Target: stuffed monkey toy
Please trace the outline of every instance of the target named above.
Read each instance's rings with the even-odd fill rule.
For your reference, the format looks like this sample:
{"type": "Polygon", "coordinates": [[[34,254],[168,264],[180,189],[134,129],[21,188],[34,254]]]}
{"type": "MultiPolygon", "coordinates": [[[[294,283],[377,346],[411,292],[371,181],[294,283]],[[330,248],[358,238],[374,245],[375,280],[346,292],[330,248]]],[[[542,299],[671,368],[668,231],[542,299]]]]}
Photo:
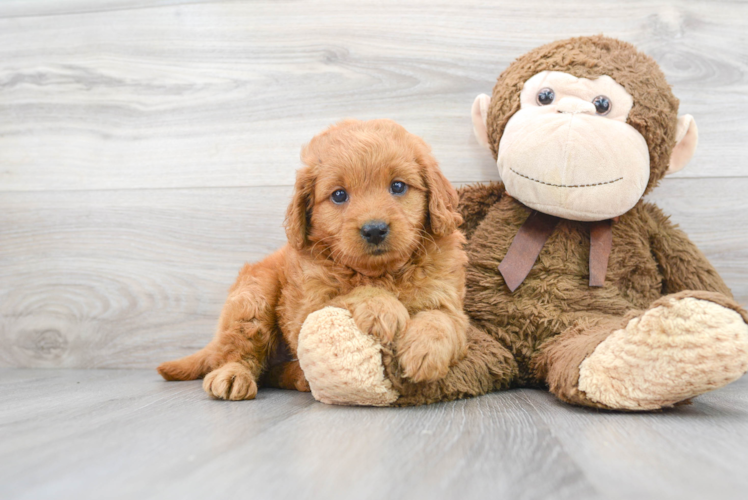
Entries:
{"type": "Polygon", "coordinates": [[[654,410],[674,405],[738,379],[748,370],[748,317],[702,252],[653,204],[641,200],[667,174],[679,171],[692,158],[697,142],[697,128],[691,115],[678,116],[678,103],[656,62],[625,42],[597,35],[560,41],[532,50],[512,63],[499,77],[491,97],[480,95],[472,108],[474,131],[479,142],[492,151],[503,183],[465,187],[460,192],[463,229],[469,237],[466,310],[473,324],[501,342],[509,354],[508,386],[547,386],[558,398],[573,404],[614,410],[654,410]]]}
{"type": "Polygon", "coordinates": [[[474,101],[472,116],[476,138],[493,153],[503,182],[461,188],[460,205],[469,258],[465,307],[473,326],[499,342],[473,346],[472,356],[485,355],[453,368],[442,383],[425,388],[400,378],[392,353],[358,330],[343,310],[330,308],[309,315],[299,338],[298,358],[317,400],[340,404],[420,404],[512,387],[545,387],[562,400],[574,404],[605,409],[636,411],[667,408],[736,380],[748,370],[748,314],[732,299],[729,289],[696,246],[656,206],[641,199],[667,174],[681,170],[694,154],[698,133],[691,115],[678,116],[678,103],[656,62],[627,43],[600,36],[568,39],[542,46],[517,59],[499,77],[491,97],[482,94],[474,101]],[[479,377],[464,378],[460,370],[472,365],[482,367],[479,377]]]}

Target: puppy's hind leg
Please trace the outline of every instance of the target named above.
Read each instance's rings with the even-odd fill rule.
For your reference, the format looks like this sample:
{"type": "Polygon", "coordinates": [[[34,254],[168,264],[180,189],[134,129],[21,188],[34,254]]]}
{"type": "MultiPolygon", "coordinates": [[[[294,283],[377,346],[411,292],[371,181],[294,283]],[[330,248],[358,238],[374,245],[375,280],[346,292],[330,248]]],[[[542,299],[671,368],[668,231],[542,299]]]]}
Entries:
{"type": "Polygon", "coordinates": [[[298,360],[284,362],[271,367],[263,376],[263,386],[267,386],[272,387],[303,392],[310,392],[311,390],[309,383],[306,379],[303,371],[298,360]]]}
{"type": "Polygon", "coordinates": [[[265,364],[269,349],[278,331],[275,310],[280,293],[280,273],[285,268],[285,248],[276,252],[257,264],[247,265],[240,271],[238,279],[230,291],[220,317],[217,332],[213,340],[202,350],[190,356],[163,364],[157,369],[166,380],[187,380],[205,376],[203,387],[212,397],[232,400],[253,399],[257,392],[257,383],[265,364]]]}

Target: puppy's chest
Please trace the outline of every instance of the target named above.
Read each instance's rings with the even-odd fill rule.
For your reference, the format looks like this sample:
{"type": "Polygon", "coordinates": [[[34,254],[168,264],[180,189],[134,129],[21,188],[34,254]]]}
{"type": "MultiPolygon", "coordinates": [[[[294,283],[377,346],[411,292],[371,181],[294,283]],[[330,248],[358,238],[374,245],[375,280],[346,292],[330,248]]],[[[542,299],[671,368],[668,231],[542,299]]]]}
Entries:
{"type": "Polygon", "coordinates": [[[356,273],[341,275],[319,273],[314,278],[306,280],[304,284],[305,290],[304,294],[308,297],[317,297],[329,300],[335,297],[345,295],[360,287],[373,287],[385,290],[391,293],[401,301],[407,308],[416,307],[423,302],[424,298],[433,292],[427,270],[418,266],[413,266],[402,272],[376,277],[371,277],[356,273]]]}
{"type": "Polygon", "coordinates": [[[358,275],[340,287],[339,293],[343,294],[348,293],[355,288],[365,286],[369,286],[386,290],[396,296],[407,306],[409,302],[416,301],[420,291],[426,293],[426,288],[423,284],[427,274],[421,268],[410,270],[406,273],[399,273],[377,277],[371,277],[358,275]]]}

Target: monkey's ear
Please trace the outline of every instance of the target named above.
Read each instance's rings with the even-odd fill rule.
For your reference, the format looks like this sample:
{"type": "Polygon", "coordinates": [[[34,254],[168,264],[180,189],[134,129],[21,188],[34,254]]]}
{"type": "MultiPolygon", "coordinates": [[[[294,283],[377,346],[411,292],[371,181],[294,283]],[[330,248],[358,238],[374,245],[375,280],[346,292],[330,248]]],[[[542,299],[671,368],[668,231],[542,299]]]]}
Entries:
{"type": "Polygon", "coordinates": [[[478,143],[490,151],[491,150],[488,139],[487,130],[487,115],[491,97],[485,94],[480,94],[475,98],[471,112],[474,133],[478,143]]]}
{"type": "Polygon", "coordinates": [[[678,118],[676,133],[676,144],[671,155],[669,167],[665,175],[674,173],[682,169],[692,158],[698,142],[698,130],[694,119],[691,115],[687,114],[678,118]]]}

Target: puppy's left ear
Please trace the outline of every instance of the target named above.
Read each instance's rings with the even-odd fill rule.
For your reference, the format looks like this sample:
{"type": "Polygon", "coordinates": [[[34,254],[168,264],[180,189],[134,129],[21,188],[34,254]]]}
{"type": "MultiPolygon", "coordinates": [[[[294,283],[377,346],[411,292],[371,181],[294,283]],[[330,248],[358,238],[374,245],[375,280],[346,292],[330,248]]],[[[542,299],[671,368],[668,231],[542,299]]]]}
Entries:
{"type": "Polygon", "coordinates": [[[305,166],[297,171],[295,187],[292,201],[288,207],[285,222],[285,228],[288,241],[291,246],[297,250],[301,250],[309,244],[309,235],[311,219],[311,213],[314,202],[314,189],[315,177],[310,166],[305,166]]]}
{"type": "Polygon", "coordinates": [[[422,167],[422,175],[427,188],[428,210],[428,218],[432,234],[438,237],[445,236],[455,231],[462,222],[462,217],[457,211],[459,199],[457,192],[450,182],[442,173],[428,146],[423,142],[421,154],[417,160],[422,167]]]}

